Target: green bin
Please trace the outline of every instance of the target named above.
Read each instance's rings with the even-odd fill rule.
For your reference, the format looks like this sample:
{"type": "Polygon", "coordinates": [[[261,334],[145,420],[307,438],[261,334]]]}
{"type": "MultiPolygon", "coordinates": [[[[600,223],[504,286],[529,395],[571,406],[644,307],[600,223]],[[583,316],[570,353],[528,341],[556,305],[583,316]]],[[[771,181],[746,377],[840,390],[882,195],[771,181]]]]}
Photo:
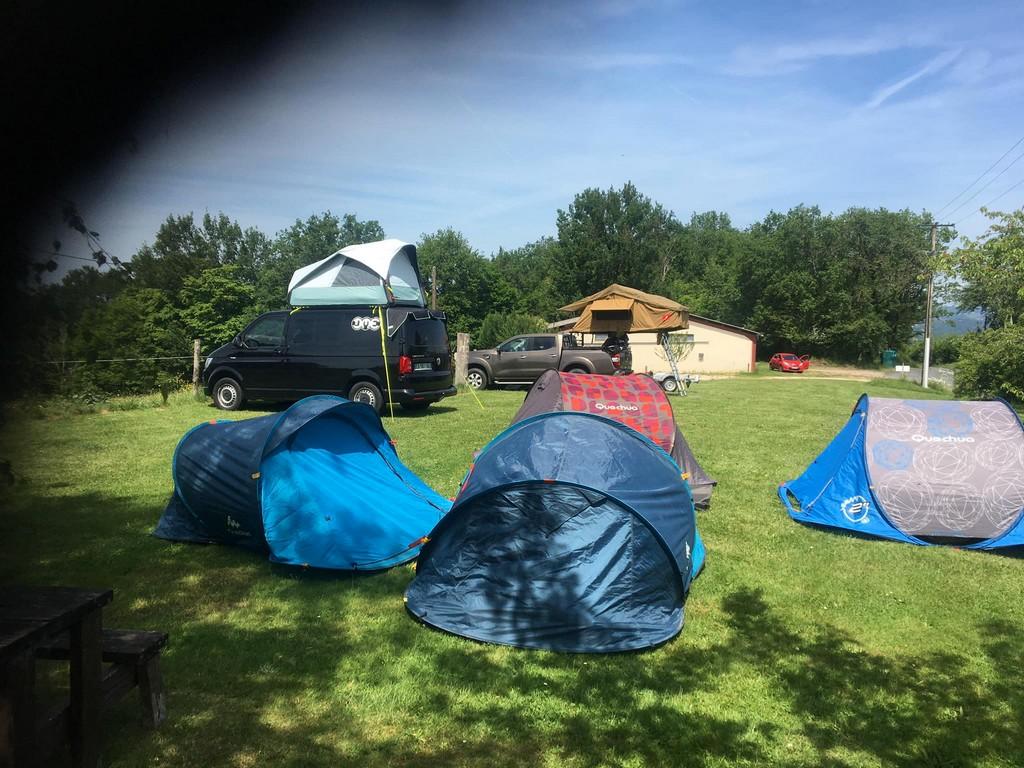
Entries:
{"type": "Polygon", "coordinates": [[[885,349],[882,353],[881,360],[883,368],[894,368],[896,364],[897,354],[896,349],[885,349]]]}

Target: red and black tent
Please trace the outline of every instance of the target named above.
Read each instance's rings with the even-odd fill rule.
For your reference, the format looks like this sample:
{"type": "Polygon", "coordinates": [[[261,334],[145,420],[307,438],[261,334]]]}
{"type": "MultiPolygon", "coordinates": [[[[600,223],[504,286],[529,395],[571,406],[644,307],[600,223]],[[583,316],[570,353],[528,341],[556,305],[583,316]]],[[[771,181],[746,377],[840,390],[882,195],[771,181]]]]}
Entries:
{"type": "Polygon", "coordinates": [[[513,420],[512,424],[542,413],[568,411],[591,413],[607,417],[623,423],[644,435],[665,450],[678,464],[690,486],[695,506],[707,509],[715,482],[706,474],[695,458],[675,420],[671,404],[661,387],[651,377],[644,375],[612,376],[588,374],[575,374],[549,370],[536,381],[513,420]]]}

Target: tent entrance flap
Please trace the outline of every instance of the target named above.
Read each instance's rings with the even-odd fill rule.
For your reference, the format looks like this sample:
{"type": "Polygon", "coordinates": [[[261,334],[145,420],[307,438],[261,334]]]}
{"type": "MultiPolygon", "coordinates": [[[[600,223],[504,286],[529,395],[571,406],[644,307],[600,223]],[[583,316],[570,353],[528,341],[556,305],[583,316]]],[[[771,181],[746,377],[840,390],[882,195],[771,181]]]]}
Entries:
{"type": "Polygon", "coordinates": [[[348,562],[338,564],[347,570],[374,569],[393,566],[412,541],[424,536],[423,517],[439,520],[444,508],[430,503],[429,497],[420,497],[400,477],[364,431],[350,428],[343,415],[333,414],[307,425],[263,460],[262,503],[266,538],[274,561],[296,564],[335,562],[343,551],[348,562]],[[399,488],[409,491],[398,496],[399,488]]]}
{"type": "Polygon", "coordinates": [[[636,302],[632,299],[626,298],[610,298],[600,300],[593,302],[590,306],[591,311],[598,312],[607,312],[612,311],[629,312],[636,302]]]}
{"type": "Polygon", "coordinates": [[[453,525],[447,527],[439,545],[417,569],[417,580],[409,590],[409,603],[417,616],[430,625],[474,639],[502,644],[567,651],[609,652],[656,645],[673,637],[682,627],[684,595],[668,554],[636,514],[605,496],[596,502],[578,488],[538,483],[497,490],[476,497],[453,525]],[[486,518],[488,531],[481,536],[478,525],[486,518]]]}

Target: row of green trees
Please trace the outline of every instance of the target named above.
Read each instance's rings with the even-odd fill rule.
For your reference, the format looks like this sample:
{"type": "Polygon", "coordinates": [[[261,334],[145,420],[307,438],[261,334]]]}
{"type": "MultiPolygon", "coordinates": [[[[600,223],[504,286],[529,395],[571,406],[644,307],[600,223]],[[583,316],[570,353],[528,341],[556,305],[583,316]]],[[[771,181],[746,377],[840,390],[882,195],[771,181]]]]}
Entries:
{"type": "Polygon", "coordinates": [[[956,393],[961,396],[980,397],[1006,397],[1024,403],[1024,312],[1024,209],[1007,212],[992,212],[982,209],[990,219],[990,227],[978,239],[965,239],[961,247],[944,255],[939,267],[957,279],[952,285],[953,296],[961,308],[980,309],[985,317],[986,331],[963,336],[957,348],[959,358],[956,376],[956,393]]]}
{"type": "MultiPolygon", "coordinates": [[[[439,307],[448,312],[450,332],[468,331],[479,344],[495,343],[509,326],[535,328],[558,315],[558,307],[615,282],[675,298],[696,313],[761,331],[763,354],[782,349],[854,362],[876,361],[881,349],[908,343],[924,312],[926,274],[937,267],[960,278],[953,283],[964,306],[982,307],[994,327],[1013,323],[1021,313],[1021,281],[1007,275],[1006,262],[1019,257],[1021,216],[1013,213],[995,231],[935,264],[929,263],[928,214],[856,207],[835,216],[807,206],[771,213],[743,230],[733,226],[727,214],[714,211],[695,214],[686,222],[627,183],[620,189],[586,189],[556,215],[557,235],[486,257],[451,227],[421,236],[416,244],[427,291],[436,290],[439,307]]],[[[379,222],[326,212],[301,220],[273,236],[240,225],[224,214],[170,216],[128,264],[74,270],[58,284],[40,286],[32,295],[35,307],[29,355],[20,369],[35,385],[119,392],[151,389],[160,374],[188,371],[188,360],[97,362],[114,359],[187,356],[196,336],[207,351],[233,337],[254,315],[284,306],[291,272],[346,245],[385,238],[379,222]],[[86,360],[69,368],[44,362],[60,360],[86,360]]]]}

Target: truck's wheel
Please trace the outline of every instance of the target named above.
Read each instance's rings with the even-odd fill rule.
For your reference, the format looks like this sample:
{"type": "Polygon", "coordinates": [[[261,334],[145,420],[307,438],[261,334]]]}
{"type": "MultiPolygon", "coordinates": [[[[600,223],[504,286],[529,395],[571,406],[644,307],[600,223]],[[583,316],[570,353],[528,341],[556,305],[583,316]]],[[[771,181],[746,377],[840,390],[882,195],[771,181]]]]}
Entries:
{"type": "Polygon", "coordinates": [[[661,382],[663,390],[670,393],[675,392],[678,388],[678,383],[674,377],[668,377],[661,382]]]}
{"type": "Polygon", "coordinates": [[[586,369],[578,366],[574,366],[569,368],[565,371],[566,373],[577,374],[586,374],[590,372],[586,369]]]}
{"type": "Polygon", "coordinates": [[[371,382],[358,382],[350,389],[348,399],[354,402],[360,402],[369,405],[379,414],[383,406],[383,396],[380,389],[371,382]]]}
{"type": "Polygon", "coordinates": [[[480,390],[486,388],[488,381],[487,375],[481,368],[470,368],[467,373],[466,377],[466,381],[470,388],[476,390],[480,390]]]}
{"type": "Polygon", "coordinates": [[[222,410],[233,411],[238,410],[245,400],[244,391],[239,383],[236,380],[226,377],[219,380],[216,384],[213,390],[213,398],[216,406],[222,410]]]}

